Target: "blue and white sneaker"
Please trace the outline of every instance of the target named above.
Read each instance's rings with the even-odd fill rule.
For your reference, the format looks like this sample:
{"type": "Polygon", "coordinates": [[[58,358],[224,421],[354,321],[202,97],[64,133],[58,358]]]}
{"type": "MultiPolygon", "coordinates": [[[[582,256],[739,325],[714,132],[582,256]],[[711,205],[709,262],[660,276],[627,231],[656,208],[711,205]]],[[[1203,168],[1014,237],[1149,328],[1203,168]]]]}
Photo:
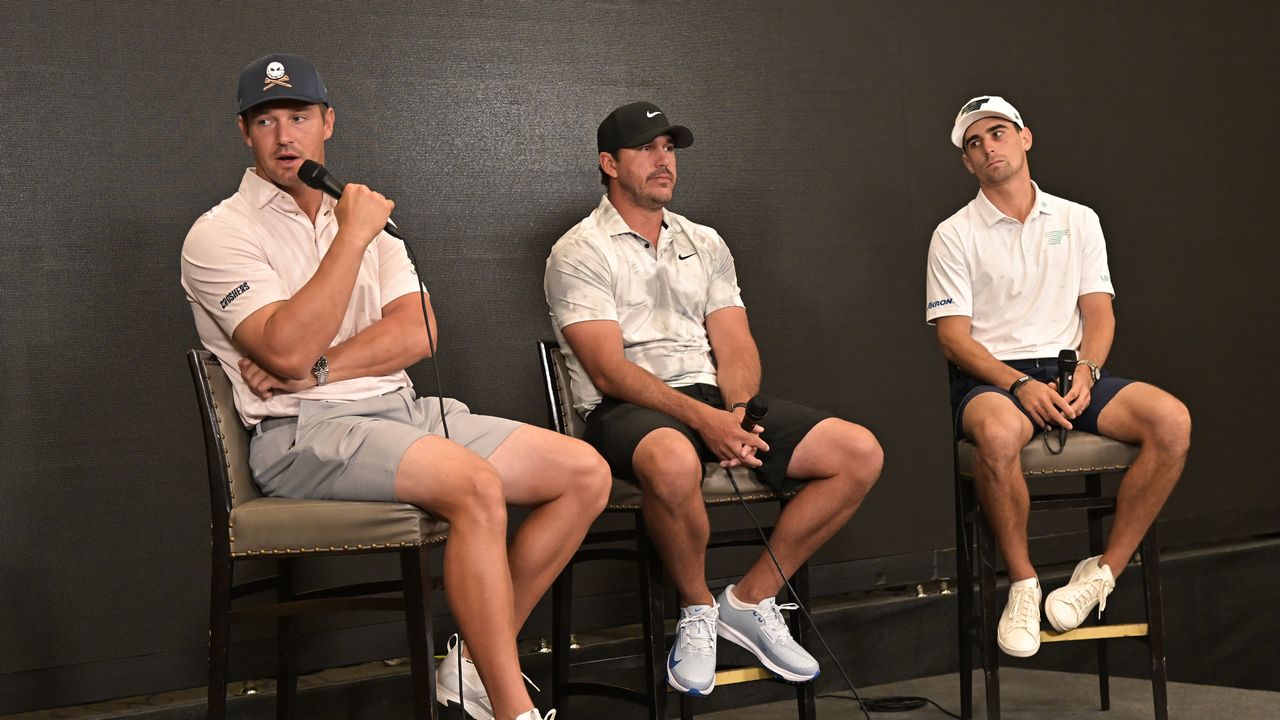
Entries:
{"type": "Polygon", "coordinates": [[[779,606],[774,598],[766,598],[757,605],[742,603],[732,593],[733,585],[729,585],[717,600],[721,609],[717,631],[719,635],[753,653],[764,666],[782,679],[792,682],[805,682],[816,678],[820,672],[819,664],[791,635],[781,611],[798,609],[798,605],[790,603],[779,606]]]}
{"type": "Polygon", "coordinates": [[[678,691],[693,696],[705,696],[715,688],[718,605],[692,605],[682,608],[677,627],[675,641],[669,653],[667,665],[667,675],[669,684],[678,691]]]}

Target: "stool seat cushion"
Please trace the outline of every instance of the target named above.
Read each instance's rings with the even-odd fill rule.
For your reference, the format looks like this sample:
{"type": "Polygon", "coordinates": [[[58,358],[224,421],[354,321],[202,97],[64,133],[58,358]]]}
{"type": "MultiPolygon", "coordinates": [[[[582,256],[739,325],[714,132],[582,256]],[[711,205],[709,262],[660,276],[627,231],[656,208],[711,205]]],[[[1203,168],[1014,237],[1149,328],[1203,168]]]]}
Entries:
{"type": "MultiPolygon", "coordinates": [[[[1062,453],[1055,455],[1047,451],[1040,433],[1036,434],[1021,451],[1021,462],[1025,475],[1042,477],[1062,475],[1074,475],[1121,472],[1127,469],[1137,457],[1140,447],[1101,436],[1079,431],[1072,431],[1067,434],[1066,446],[1062,453]]],[[[967,440],[959,440],[957,444],[959,474],[963,477],[973,478],[977,446],[967,440]]],[[[1056,448],[1056,434],[1048,439],[1050,444],[1056,448]]]]}
{"type": "Polygon", "coordinates": [[[367,502],[259,497],[236,504],[230,515],[231,549],[233,557],[311,553],[351,552],[374,549],[417,546],[443,540],[447,535],[448,523],[433,518],[412,505],[392,502],[367,502]]]}
{"type": "MultiPolygon", "coordinates": [[[[706,504],[726,504],[738,502],[733,487],[727,478],[724,469],[717,463],[712,462],[704,464],[704,478],[702,488],[703,499],[706,504]]],[[[757,479],[754,473],[745,468],[739,467],[732,470],[733,476],[746,502],[776,499],[787,494],[780,494],[757,479]]],[[[612,510],[637,510],[641,507],[643,494],[638,484],[615,477],[607,509],[612,510]]]]}

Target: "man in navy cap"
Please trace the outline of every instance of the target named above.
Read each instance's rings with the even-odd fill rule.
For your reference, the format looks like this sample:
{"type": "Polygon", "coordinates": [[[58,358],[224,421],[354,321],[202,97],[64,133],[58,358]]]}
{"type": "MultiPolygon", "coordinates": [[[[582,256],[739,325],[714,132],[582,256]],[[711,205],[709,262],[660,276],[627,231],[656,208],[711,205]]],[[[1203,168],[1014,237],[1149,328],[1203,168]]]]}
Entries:
{"type": "Polygon", "coordinates": [[[445,590],[466,644],[454,643],[437,673],[440,702],[464,700],[467,713],[476,720],[545,720],[533,706],[521,676],[515,641],[518,629],[564,565],[607,500],[610,478],[604,461],[587,445],[541,428],[472,413],[456,399],[417,398],[405,369],[432,353],[421,307],[430,301],[409,262],[403,243],[383,232],[394,203],[364,185],[347,184],[339,202],[300,181],[297,172],[305,159],[321,163],[336,120],[324,83],[309,59],[276,53],[251,62],[240,74],[237,123],[255,161],[242,177],[238,192],[198,219],[186,238],[182,255],[182,279],[203,344],[220,359],[232,383],[239,416],[253,432],[249,457],[255,480],[266,495],[299,498],[409,502],[449,521],[450,535],[445,551],[445,590]],[[508,546],[507,503],[532,509],[508,546]]]}
{"type": "Polygon", "coordinates": [[[1090,208],[1046,193],[1030,179],[1028,153],[1034,139],[1018,111],[1001,96],[983,95],[966,102],[954,120],[950,138],[981,187],[973,201],[935,228],[929,250],[925,320],[935,325],[944,356],[964,372],[950,388],[956,435],[971,439],[976,447],[975,487],[987,521],[1008,564],[1010,596],[998,624],[997,644],[1005,653],[1024,658],[1039,651],[1041,588],[1027,549],[1028,491],[1020,464],[1021,449],[1039,431],[1053,427],[1072,428],[1141,445],[1141,452],[1121,482],[1113,525],[1104,554],[1079,561],[1068,583],[1045,598],[1044,610],[1052,626],[1060,632],[1077,628],[1097,606],[1101,612],[1115,583],[1178,480],[1188,453],[1191,421],[1187,408],[1172,395],[1152,385],[1112,376],[1104,369],[1114,336],[1113,288],[1100,221],[1090,208]],[[1079,352],[1072,388],[1063,396],[1055,385],[1056,357],[1063,348],[1079,352]]]}
{"type": "Polygon", "coordinates": [[[763,482],[779,491],[799,491],[781,513],[770,540],[788,577],[849,520],[879,476],[883,458],[876,438],[865,428],[785,400],[768,399],[768,416],[750,431],[742,428],[747,401],[759,392],[762,368],[739,291],[732,255],[716,231],[666,210],[677,181],[677,149],[692,145],[693,134],[651,103],[637,102],[615,109],[598,127],[598,163],[607,192],[594,211],[557,241],[547,262],[544,285],[554,330],[566,354],[578,412],[586,417],[585,439],[605,455],[614,475],[639,484],[644,492],[643,517],[677,589],[681,606],[677,635],[668,660],[668,681],[677,691],[702,696],[714,689],[717,636],[751,650],[768,670],[791,682],[807,681],[819,675],[819,664],[789,633],[778,604],[775,598],[784,583],[767,552],[762,552],[745,575],[715,598],[705,580],[705,551],[710,528],[701,492],[704,461],[752,468],[763,482]]]}

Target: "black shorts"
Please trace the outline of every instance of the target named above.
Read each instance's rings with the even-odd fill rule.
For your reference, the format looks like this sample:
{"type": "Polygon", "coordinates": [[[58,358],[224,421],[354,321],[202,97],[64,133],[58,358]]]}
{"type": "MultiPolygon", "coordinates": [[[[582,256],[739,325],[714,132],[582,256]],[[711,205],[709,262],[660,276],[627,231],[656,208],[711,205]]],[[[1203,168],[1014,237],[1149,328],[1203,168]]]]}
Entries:
{"type": "MultiPolygon", "coordinates": [[[[608,462],[614,475],[638,483],[632,463],[632,457],[637,446],[651,432],[660,428],[673,428],[688,438],[704,463],[720,461],[704,443],[697,432],[680,421],[659,411],[606,397],[587,416],[583,439],[593,446],[608,462]]],[[[795,403],[769,397],[767,417],[758,424],[765,428],[761,436],[770,447],[770,451],[757,453],[763,466],[752,469],[761,482],[780,492],[789,492],[803,486],[803,482],[786,478],[786,472],[795,449],[812,428],[833,415],[795,403]]],[[[715,408],[724,408],[719,388],[706,383],[672,388],[715,408]]]]}
{"type": "MultiPolygon", "coordinates": [[[[953,412],[955,438],[965,438],[963,427],[963,412],[969,401],[980,394],[988,392],[995,392],[1010,398],[1018,409],[1031,420],[1030,416],[1017,399],[1005,388],[989,385],[962,372],[957,379],[953,381],[950,389],[951,405],[953,412]]],[[[1102,410],[1120,390],[1135,381],[1130,379],[1113,377],[1104,369],[1099,380],[1091,389],[1090,403],[1080,415],[1072,421],[1073,429],[1098,434],[1097,421],[1102,410]]],[[[1007,365],[1026,374],[1036,381],[1051,382],[1057,378],[1057,358],[1006,361],[1007,365]]]]}

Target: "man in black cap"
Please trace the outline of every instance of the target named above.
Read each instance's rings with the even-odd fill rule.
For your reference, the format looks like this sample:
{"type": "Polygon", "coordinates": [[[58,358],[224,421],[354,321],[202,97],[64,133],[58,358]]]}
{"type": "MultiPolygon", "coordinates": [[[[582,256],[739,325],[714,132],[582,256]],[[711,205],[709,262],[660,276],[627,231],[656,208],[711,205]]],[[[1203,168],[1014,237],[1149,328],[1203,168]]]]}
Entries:
{"type": "Polygon", "coordinates": [[[431,354],[422,309],[429,299],[410,265],[403,243],[383,232],[394,203],[363,185],[347,184],[339,202],[300,181],[298,171],[304,160],[324,161],[325,141],[332,135],[335,117],[323,82],[310,60],[294,55],[270,54],[246,66],[239,79],[238,126],[254,157],[237,193],[198,219],[184,241],[181,277],[203,344],[220,359],[232,383],[241,420],[253,431],[249,459],[256,483],[270,496],[411,503],[451,522],[445,554],[445,590],[467,646],[452,642],[436,678],[440,702],[464,700],[467,713],[477,720],[543,720],[522,682],[515,640],[518,629],[568,559],[607,500],[610,478],[604,461],[585,444],[541,428],[472,413],[458,400],[416,397],[406,368],[431,354]],[[532,509],[508,546],[506,503],[532,509]]]}
{"type": "Polygon", "coordinates": [[[767,552],[762,552],[748,572],[715,600],[705,581],[705,550],[710,528],[700,489],[706,461],[752,468],[763,482],[781,491],[799,491],[779,516],[771,541],[784,572],[789,576],[851,517],[878,477],[883,457],[877,441],[868,429],[794,403],[770,398],[767,417],[750,432],[742,428],[747,401],[759,392],[761,369],[729,250],[716,231],[666,210],[677,180],[676,150],[693,144],[692,134],[650,103],[638,102],[615,109],[597,129],[599,167],[608,192],[594,211],[557,241],[546,264],[545,289],[555,333],[565,351],[578,412],[586,417],[585,437],[609,462],[614,475],[638,483],[644,491],[644,520],[676,585],[682,607],[677,636],[668,661],[668,682],[679,691],[702,696],[714,689],[717,635],[747,648],[773,673],[796,683],[817,677],[819,665],[791,636],[784,621],[775,597],[784,583],[767,552]]]}

